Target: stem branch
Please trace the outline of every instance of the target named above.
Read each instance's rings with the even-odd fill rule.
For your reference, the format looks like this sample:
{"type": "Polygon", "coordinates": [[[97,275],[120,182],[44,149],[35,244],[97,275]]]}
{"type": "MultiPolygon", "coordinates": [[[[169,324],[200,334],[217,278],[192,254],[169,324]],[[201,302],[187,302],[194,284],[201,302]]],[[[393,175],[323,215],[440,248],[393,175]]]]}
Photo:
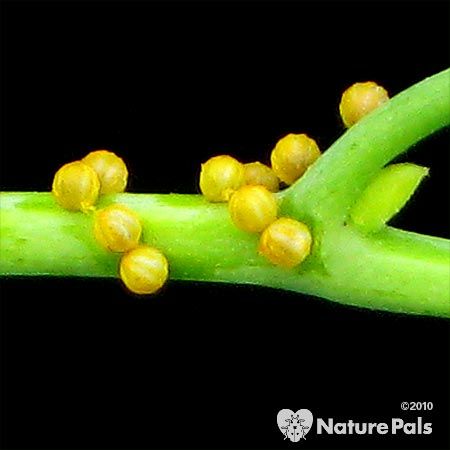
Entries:
{"type": "MultiPolygon", "coordinates": [[[[419,235],[387,227],[383,222],[396,208],[380,194],[370,197],[374,208],[379,207],[389,211],[373,211],[373,217],[384,219],[370,230],[359,227],[348,218],[351,209],[385,164],[422,138],[450,123],[450,69],[427,79],[403,92],[369,115],[343,135],[306,173],[297,183],[279,194],[282,214],[304,221],[312,228],[314,241],[311,255],[298,268],[286,269],[273,266],[257,253],[258,236],[238,230],[231,222],[226,205],[208,203],[203,197],[194,195],[121,194],[102,197],[99,207],[115,202],[126,204],[136,211],[143,221],[144,241],[161,249],[170,260],[171,278],[176,279],[256,284],[302,292],[349,304],[375,309],[450,317],[450,242],[444,239],[419,235]]],[[[0,193],[1,217],[0,275],[37,275],[99,277],[116,277],[119,257],[104,250],[94,241],[91,215],[66,211],[57,206],[50,193],[0,193]]]]}

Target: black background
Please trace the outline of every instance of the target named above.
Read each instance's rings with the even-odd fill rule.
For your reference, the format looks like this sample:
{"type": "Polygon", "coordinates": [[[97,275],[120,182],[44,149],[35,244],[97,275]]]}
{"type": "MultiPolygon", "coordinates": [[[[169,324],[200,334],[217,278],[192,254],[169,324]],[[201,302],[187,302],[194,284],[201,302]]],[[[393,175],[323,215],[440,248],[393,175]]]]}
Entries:
{"type": "MultiPolygon", "coordinates": [[[[261,288],[171,281],[158,296],[142,299],[128,295],[117,281],[57,279],[2,279],[2,413],[1,442],[7,448],[449,448],[449,330],[448,321],[361,310],[302,295],[261,288]],[[434,425],[432,436],[326,437],[311,432],[305,441],[296,444],[284,441],[276,425],[277,410],[309,408],[316,417],[388,422],[391,417],[414,418],[418,415],[401,413],[401,401],[432,401],[435,410],[420,414],[434,425]]],[[[49,190],[56,168],[97,148],[109,148],[125,158],[131,173],[129,192],[196,192],[200,163],[215,154],[229,153],[246,162],[258,159],[267,162],[273,144],[287,132],[308,132],[324,150],[343,132],[337,109],[340,93],[353,82],[372,79],[385,86],[392,95],[427,76],[449,66],[449,10],[445,2],[309,3],[172,3],[71,3],[3,2],[2,9],[2,131],[1,190],[49,190]]],[[[448,132],[443,132],[421,143],[403,159],[432,167],[430,176],[394,225],[414,231],[448,237],[448,132]]]]}

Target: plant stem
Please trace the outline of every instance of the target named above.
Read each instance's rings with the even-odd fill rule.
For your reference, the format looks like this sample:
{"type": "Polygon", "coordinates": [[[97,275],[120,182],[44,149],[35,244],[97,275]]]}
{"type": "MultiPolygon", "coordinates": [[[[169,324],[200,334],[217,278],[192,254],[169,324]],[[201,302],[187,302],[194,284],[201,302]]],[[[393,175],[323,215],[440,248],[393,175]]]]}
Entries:
{"type": "MultiPolygon", "coordinates": [[[[382,225],[378,231],[364,229],[351,221],[349,213],[361,194],[388,162],[423,137],[450,123],[450,69],[427,79],[403,92],[369,115],[343,135],[307,172],[297,183],[279,194],[282,214],[304,221],[312,228],[314,242],[311,255],[298,268],[286,269],[273,266],[257,253],[258,236],[238,230],[231,222],[226,205],[208,203],[199,195],[120,194],[101,198],[99,207],[115,202],[126,204],[136,211],[143,221],[144,241],[161,249],[169,259],[172,279],[249,283],[307,293],[344,303],[375,309],[450,317],[450,241],[398,230],[382,225]]],[[[57,206],[50,193],[2,193],[0,197],[1,217],[0,275],[30,275],[116,277],[119,257],[104,250],[93,240],[91,215],[66,211],[57,206]]],[[[386,202],[381,201],[376,203],[386,207],[386,202]]]]}
{"type": "Polygon", "coordinates": [[[340,137],[297,183],[285,191],[284,207],[299,216],[323,222],[341,222],[346,219],[350,208],[356,201],[364,189],[376,175],[380,169],[394,158],[407,150],[417,142],[438,130],[450,124],[450,68],[412,86],[394,97],[361,120],[340,137]]]}
{"type": "MultiPolygon", "coordinates": [[[[101,206],[114,202],[127,204],[141,216],[145,230],[144,241],[163,250],[171,263],[171,279],[249,283],[307,293],[358,306],[396,311],[446,316],[450,316],[450,283],[448,275],[450,264],[449,243],[443,239],[428,237],[387,228],[376,235],[365,236],[351,227],[328,229],[326,239],[315,251],[320,253],[296,269],[288,270],[275,267],[257,254],[258,236],[237,230],[229,218],[226,206],[208,203],[200,196],[184,195],[120,194],[103,198],[101,206]]],[[[117,277],[117,265],[119,257],[104,250],[93,240],[92,216],[60,210],[49,193],[2,193],[0,198],[2,210],[2,246],[0,262],[0,275],[46,275],[100,277],[117,277]]]]}

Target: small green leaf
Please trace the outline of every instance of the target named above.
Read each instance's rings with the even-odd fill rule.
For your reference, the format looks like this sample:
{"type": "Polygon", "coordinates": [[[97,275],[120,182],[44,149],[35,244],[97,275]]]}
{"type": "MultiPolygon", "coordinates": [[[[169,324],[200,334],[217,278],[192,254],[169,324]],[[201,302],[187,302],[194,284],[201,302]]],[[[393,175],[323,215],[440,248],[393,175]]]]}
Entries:
{"type": "Polygon", "coordinates": [[[410,198],[417,188],[421,181],[428,173],[428,168],[409,163],[391,164],[381,170],[364,191],[352,209],[350,215],[353,222],[366,231],[377,231],[396,214],[400,211],[410,198]]]}

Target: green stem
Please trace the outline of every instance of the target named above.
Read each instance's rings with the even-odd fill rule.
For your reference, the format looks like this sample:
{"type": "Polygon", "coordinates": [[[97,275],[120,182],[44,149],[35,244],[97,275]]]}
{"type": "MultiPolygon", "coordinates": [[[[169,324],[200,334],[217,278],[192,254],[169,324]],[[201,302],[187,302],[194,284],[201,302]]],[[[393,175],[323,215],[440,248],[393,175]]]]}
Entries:
{"type": "Polygon", "coordinates": [[[450,68],[414,85],[397,95],[349,129],[342,137],[338,139],[298,182],[285,192],[284,208],[299,217],[309,218],[313,221],[327,222],[332,221],[341,222],[345,219],[350,209],[365,188],[383,166],[408,149],[417,142],[438,130],[450,124],[450,68]]]}
{"type": "MultiPolygon", "coordinates": [[[[300,267],[288,270],[273,266],[257,253],[258,236],[242,232],[234,227],[229,217],[226,205],[207,203],[201,196],[191,195],[121,194],[102,198],[99,207],[116,201],[128,205],[141,216],[144,227],[144,241],[161,249],[169,259],[172,279],[249,283],[307,293],[344,303],[375,309],[450,317],[450,243],[446,240],[393,229],[384,225],[377,232],[362,229],[349,220],[349,211],[384,165],[411,145],[450,122],[450,71],[446,70],[408,89],[368,116],[342,136],[295,185],[279,194],[282,213],[306,222],[312,228],[314,240],[312,253],[300,267]]],[[[55,203],[50,193],[4,193],[0,195],[1,217],[0,275],[32,275],[116,277],[119,257],[100,248],[93,239],[91,216],[62,210],[55,203]]],[[[386,209],[386,202],[373,202],[381,204],[386,209]]]]}
{"type": "MultiPolygon", "coordinates": [[[[171,279],[249,283],[307,293],[346,303],[364,307],[433,315],[450,316],[450,282],[447,272],[450,264],[449,242],[443,239],[422,236],[388,228],[375,235],[365,236],[350,226],[327,229],[324,241],[315,246],[312,257],[298,269],[287,270],[275,267],[257,254],[258,236],[237,230],[232,224],[225,206],[208,203],[200,196],[184,195],[121,194],[102,199],[101,206],[114,202],[126,203],[140,215],[145,229],[144,241],[163,250],[171,263],[171,279]]],[[[0,261],[0,275],[43,275],[105,277],[117,277],[117,265],[119,257],[104,250],[93,240],[92,216],[60,210],[49,193],[2,193],[0,199],[2,210],[1,224],[2,238],[2,249],[0,261]]]]}

